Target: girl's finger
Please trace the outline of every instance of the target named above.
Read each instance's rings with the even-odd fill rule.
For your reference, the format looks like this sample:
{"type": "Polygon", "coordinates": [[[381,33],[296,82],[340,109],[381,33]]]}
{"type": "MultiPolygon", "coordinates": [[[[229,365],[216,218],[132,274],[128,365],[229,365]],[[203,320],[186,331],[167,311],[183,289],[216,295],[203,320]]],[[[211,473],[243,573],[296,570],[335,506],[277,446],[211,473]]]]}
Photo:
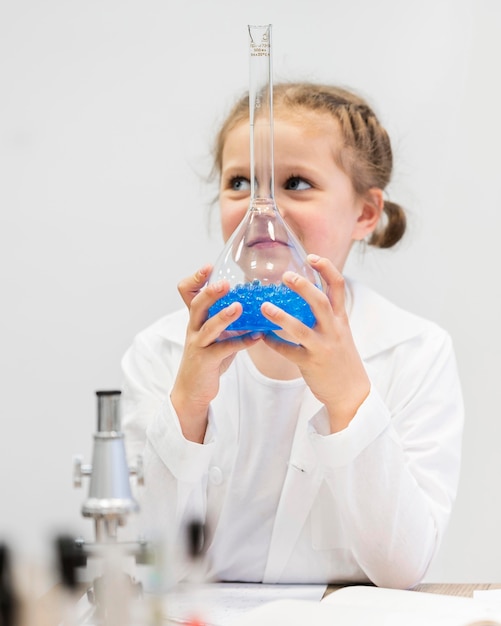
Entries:
{"type": "MultiPolygon", "coordinates": [[[[199,330],[206,321],[208,317],[209,308],[219,299],[225,296],[228,292],[230,287],[228,281],[220,280],[216,282],[208,285],[193,297],[190,307],[190,327],[195,330],[199,330]]],[[[231,307],[226,307],[226,310],[231,307]]]]}
{"type": "Polygon", "coordinates": [[[307,259],[313,269],[317,270],[325,284],[325,291],[335,315],[340,315],[345,313],[345,281],[343,276],[335,267],[330,260],[324,257],[320,257],[316,255],[310,254],[307,259]]]}
{"type": "Polygon", "coordinates": [[[212,270],[212,266],[210,264],[206,264],[192,275],[180,281],[177,287],[180,294],[185,304],[189,308],[193,299],[201,290],[207,281],[212,270]]]}
{"type": "Polygon", "coordinates": [[[243,308],[241,302],[234,302],[229,305],[210,318],[205,320],[201,325],[199,331],[201,339],[201,346],[206,347],[215,342],[226,329],[229,325],[238,319],[242,313],[243,308]]]}
{"type": "MultiPolygon", "coordinates": [[[[283,278],[284,284],[294,291],[308,303],[314,316],[316,321],[314,326],[317,331],[321,331],[328,327],[333,314],[333,307],[327,295],[305,277],[290,271],[284,273],[283,278]]],[[[302,329],[298,329],[300,333],[302,329]]]]}
{"type": "Polygon", "coordinates": [[[299,345],[306,346],[311,336],[312,330],[299,320],[275,305],[269,302],[264,302],[261,306],[261,311],[264,316],[278,326],[283,329],[287,335],[287,341],[299,345]]]}

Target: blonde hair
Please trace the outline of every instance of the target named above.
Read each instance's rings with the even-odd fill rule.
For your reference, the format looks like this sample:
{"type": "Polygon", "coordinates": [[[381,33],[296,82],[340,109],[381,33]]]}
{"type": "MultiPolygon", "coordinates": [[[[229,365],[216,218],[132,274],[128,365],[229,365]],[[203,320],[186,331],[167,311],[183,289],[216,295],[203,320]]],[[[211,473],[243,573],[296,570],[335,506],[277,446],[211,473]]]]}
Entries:
{"type": "MultiPolygon", "coordinates": [[[[277,83],[273,89],[274,110],[295,113],[300,115],[306,111],[330,114],[338,123],[344,145],[339,156],[339,164],[351,179],[355,192],[361,195],[374,187],[384,190],[390,181],[393,165],[393,158],[390,140],[388,134],[367,102],[357,95],[345,89],[329,85],[301,82],[301,83],[277,83]]],[[[403,236],[406,228],[406,217],[404,209],[398,204],[385,200],[384,205],[385,218],[368,240],[368,244],[381,248],[389,248],[396,244],[403,236]]],[[[241,122],[249,118],[248,94],[244,94],[235,104],[216,135],[213,154],[214,162],[213,175],[220,176],[222,168],[222,155],[228,133],[241,122]]]]}

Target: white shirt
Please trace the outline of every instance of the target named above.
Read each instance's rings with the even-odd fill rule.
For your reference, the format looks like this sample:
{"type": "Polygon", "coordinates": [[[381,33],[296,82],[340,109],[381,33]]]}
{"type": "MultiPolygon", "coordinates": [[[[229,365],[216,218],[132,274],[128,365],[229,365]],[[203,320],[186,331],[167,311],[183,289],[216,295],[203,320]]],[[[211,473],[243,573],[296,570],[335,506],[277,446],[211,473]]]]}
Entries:
{"type": "MultiPolygon", "coordinates": [[[[232,482],[232,497],[227,499],[220,516],[209,509],[207,518],[209,533],[212,525],[221,530],[233,525],[234,533],[215,533],[210,550],[211,568],[218,577],[225,579],[232,576],[235,571],[241,572],[239,578],[252,581],[262,580],[272,535],[274,520],[286,474],[300,407],[306,385],[303,379],[284,381],[272,380],[262,375],[253,364],[247,353],[242,352],[235,367],[239,372],[240,417],[238,437],[235,442],[238,452],[231,471],[236,480],[231,477],[223,477],[232,482]]],[[[213,469],[213,474],[219,479],[219,473],[213,469]]]]}
{"type": "Polygon", "coordinates": [[[348,283],[352,299],[350,322],[353,335],[371,381],[371,391],[347,429],[330,435],[326,411],[302,381],[273,381],[261,375],[251,364],[248,355],[239,353],[221,380],[220,391],[210,407],[209,424],[203,446],[184,439],[169,395],[182,354],[188,312],[172,313],[139,334],[124,358],[124,429],[130,454],[143,453],[147,483],[140,494],[143,530],[176,538],[187,521],[198,516],[208,521],[208,574],[219,579],[272,582],[367,582],[390,587],[412,587],[423,577],[445,531],[458,483],[463,415],[461,392],[450,338],[439,326],[403,311],[359,283],[348,283]]]}

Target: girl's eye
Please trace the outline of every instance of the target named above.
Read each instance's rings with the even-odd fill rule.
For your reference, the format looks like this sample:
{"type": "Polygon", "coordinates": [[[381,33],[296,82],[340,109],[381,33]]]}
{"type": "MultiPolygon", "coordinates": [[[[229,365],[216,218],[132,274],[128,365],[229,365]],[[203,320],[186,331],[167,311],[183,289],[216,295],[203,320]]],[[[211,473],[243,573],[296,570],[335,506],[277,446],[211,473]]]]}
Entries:
{"type": "Polygon", "coordinates": [[[231,178],[229,186],[232,190],[237,191],[250,191],[250,181],[242,176],[236,176],[231,178]]]}
{"type": "Polygon", "coordinates": [[[305,190],[311,188],[311,185],[301,177],[292,176],[286,181],[285,185],[285,189],[289,190],[298,191],[305,190]]]}

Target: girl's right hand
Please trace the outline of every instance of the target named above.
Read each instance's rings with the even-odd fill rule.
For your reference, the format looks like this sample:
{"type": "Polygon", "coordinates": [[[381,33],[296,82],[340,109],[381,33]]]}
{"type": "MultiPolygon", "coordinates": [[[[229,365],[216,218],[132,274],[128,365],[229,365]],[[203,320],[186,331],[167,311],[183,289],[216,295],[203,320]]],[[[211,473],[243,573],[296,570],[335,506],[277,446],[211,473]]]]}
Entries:
{"type": "Polygon", "coordinates": [[[181,281],[178,286],[179,293],[189,310],[189,318],[183,355],[171,395],[171,401],[175,409],[185,438],[202,444],[206,431],[209,405],[218,393],[220,376],[226,371],[238,351],[248,348],[261,338],[261,333],[247,334],[240,337],[234,336],[218,341],[228,326],[242,314],[242,305],[236,301],[209,319],[208,310],[216,301],[227,294],[230,288],[229,283],[223,280],[204,287],[212,267],[207,265],[190,277],[181,281]]]}

